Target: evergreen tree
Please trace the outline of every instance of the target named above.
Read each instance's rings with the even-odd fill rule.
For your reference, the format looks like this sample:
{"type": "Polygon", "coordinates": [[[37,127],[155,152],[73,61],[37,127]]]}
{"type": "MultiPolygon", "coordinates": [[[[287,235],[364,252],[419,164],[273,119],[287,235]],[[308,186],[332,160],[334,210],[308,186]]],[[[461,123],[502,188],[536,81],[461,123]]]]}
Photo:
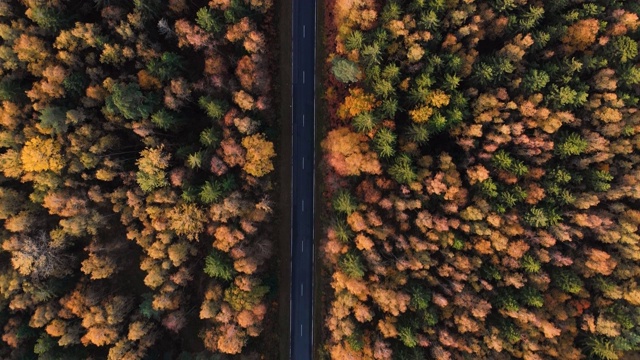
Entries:
{"type": "Polygon", "coordinates": [[[175,114],[165,109],[161,109],[161,110],[155,113],[151,117],[151,122],[159,128],[163,130],[168,130],[175,129],[179,125],[181,121],[175,114]]]}
{"type": "Polygon", "coordinates": [[[355,202],[355,200],[349,192],[345,190],[340,190],[334,198],[333,203],[333,207],[337,212],[342,213],[349,215],[357,210],[357,205],[355,202]]]}
{"type": "Polygon", "coordinates": [[[52,106],[41,109],[39,118],[41,127],[49,131],[53,134],[62,134],[66,132],[68,127],[66,123],[66,111],[61,108],[57,107],[50,107],[52,106]]]}
{"type": "Polygon", "coordinates": [[[220,33],[224,29],[224,25],[222,19],[216,17],[212,11],[209,7],[203,7],[198,10],[196,14],[196,23],[203,29],[208,32],[216,34],[220,33]]]}
{"type": "Polygon", "coordinates": [[[391,157],[395,154],[396,136],[394,132],[389,129],[385,127],[378,130],[374,138],[374,144],[376,149],[381,157],[386,158],[391,157]]]}
{"type": "Polygon", "coordinates": [[[234,279],[236,272],[233,266],[232,262],[227,255],[217,250],[213,250],[205,259],[205,264],[204,271],[208,276],[226,281],[230,281],[234,279]]]}
{"type": "Polygon", "coordinates": [[[348,276],[355,279],[359,279],[363,278],[365,273],[364,266],[359,256],[354,252],[349,252],[341,256],[340,260],[339,265],[343,272],[348,276]]]}
{"type": "Polygon", "coordinates": [[[389,168],[388,173],[398,182],[402,184],[407,184],[417,180],[417,175],[414,170],[412,166],[412,161],[410,157],[406,154],[402,154],[397,156],[395,160],[393,165],[389,168]]]}
{"type": "Polygon", "coordinates": [[[345,43],[347,50],[351,51],[355,50],[359,50],[361,49],[363,45],[364,39],[362,32],[358,30],[353,30],[347,35],[345,43]]]}
{"type": "Polygon", "coordinates": [[[137,120],[149,117],[154,106],[155,99],[144,94],[137,83],[125,83],[127,84],[117,83],[112,86],[111,93],[105,100],[105,111],[109,114],[118,114],[129,120],[137,120]]]}

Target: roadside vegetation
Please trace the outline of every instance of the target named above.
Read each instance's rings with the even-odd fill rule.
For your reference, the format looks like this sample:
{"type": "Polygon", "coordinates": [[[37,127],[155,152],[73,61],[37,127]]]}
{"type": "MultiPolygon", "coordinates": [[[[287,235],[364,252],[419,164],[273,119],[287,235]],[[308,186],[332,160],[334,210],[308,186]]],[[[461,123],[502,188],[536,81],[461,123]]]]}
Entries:
{"type": "Polygon", "coordinates": [[[332,359],[616,359],[640,350],[640,239],[638,229],[640,222],[640,115],[638,105],[640,91],[639,20],[640,5],[635,1],[443,0],[328,0],[325,20],[326,72],[331,74],[325,83],[330,128],[323,142],[325,204],[333,213],[323,235],[322,254],[333,292],[324,317],[323,355],[332,359]]]}
{"type": "Polygon", "coordinates": [[[272,1],[232,0],[194,1],[175,0],[123,1],[9,0],[0,2],[0,243],[0,359],[209,359],[238,354],[252,358],[276,358],[274,336],[277,323],[276,269],[269,261],[274,250],[273,233],[274,140],[276,121],[272,104],[274,55],[271,51],[274,32],[272,1]]]}

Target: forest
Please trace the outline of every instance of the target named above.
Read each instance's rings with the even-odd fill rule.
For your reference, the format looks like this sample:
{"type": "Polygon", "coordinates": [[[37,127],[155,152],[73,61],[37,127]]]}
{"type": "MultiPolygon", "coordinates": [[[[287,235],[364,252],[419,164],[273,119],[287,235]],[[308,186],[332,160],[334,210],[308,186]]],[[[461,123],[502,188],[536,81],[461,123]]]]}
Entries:
{"type": "Polygon", "coordinates": [[[640,59],[638,55],[640,2],[616,0],[327,0],[324,17],[324,84],[327,131],[321,143],[326,223],[321,244],[324,267],[321,359],[493,359],[581,359],[608,360],[637,358],[640,350],[640,103],[640,59]]]}
{"type": "Polygon", "coordinates": [[[270,261],[275,250],[272,233],[276,121],[273,109],[273,0],[93,0],[0,0],[0,285],[0,359],[98,359],[121,360],[148,359],[226,359],[242,354],[244,359],[273,359],[277,308],[277,262],[270,261]]]}

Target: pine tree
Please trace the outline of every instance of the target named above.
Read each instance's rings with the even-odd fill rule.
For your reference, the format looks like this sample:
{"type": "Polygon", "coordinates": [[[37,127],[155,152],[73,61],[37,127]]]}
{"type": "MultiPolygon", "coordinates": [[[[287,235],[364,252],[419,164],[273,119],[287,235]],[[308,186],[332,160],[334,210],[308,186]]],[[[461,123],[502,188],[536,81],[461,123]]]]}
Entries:
{"type": "Polygon", "coordinates": [[[40,122],[40,126],[45,129],[51,131],[52,134],[62,134],[66,132],[68,127],[66,123],[66,111],[61,108],[57,107],[46,107],[40,111],[40,115],[39,118],[40,122]]]}
{"type": "Polygon", "coordinates": [[[374,145],[380,156],[384,158],[392,157],[395,153],[396,137],[395,133],[391,130],[385,127],[378,130],[374,138],[374,145]]]}
{"type": "Polygon", "coordinates": [[[398,66],[394,63],[389,63],[382,71],[381,76],[382,78],[390,81],[395,82],[400,78],[401,72],[400,67],[398,66]]]}
{"type": "Polygon", "coordinates": [[[398,335],[401,342],[407,347],[411,348],[416,347],[418,343],[417,338],[415,334],[415,330],[413,329],[409,326],[401,326],[398,330],[398,335]]]}
{"type": "Polygon", "coordinates": [[[390,167],[388,171],[389,175],[395,179],[399,183],[403,184],[407,184],[413,182],[417,180],[417,175],[414,170],[412,166],[412,161],[410,157],[406,154],[402,154],[395,158],[394,164],[390,167]]]}
{"type": "Polygon", "coordinates": [[[525,214],[524,218],[525,222],[530,226],[535,228],[546,227],[550,224],[546,214],[545,215],[544,210],[540,208],[533,207],[525,214]]]}
{"type": "Polygon", "coordinates": [[[220,139],[218,135],[216,130],[212,128],[207,128],[200,133],[200,135],[199,139],[201,144],[206,147],[211,148],[215,148],[218,144],[220,141],[220,139]]]}
{"type": "Polygon", "coordinates": [[[336,238],[337,236],[338,240],[344,243],[348,243],[353,237],[353,233],[348,225],[345,221],[337,219],[334,219],[334,220],[332,224],[334,225],[332,226],[336,233],[336,238]]]}
{"type": "Polygon", "coordinates": [[[228,105],[223,100],[213,99],[209,97],[199,97],[198,103],[202,109],[204,109],[206,113],[211,119],[215,120],[219,120],[226,112],[228,105]]]}
{"type": "Polygon", "coordinates": [[[360,50],[361,49],[363,45],[364,39],[362,32],[358,30],[353,30],[347,35],[346,39],[345,44],[346,49],[350,51],[356,50],[360,50]]]}
{"type": "Polygon", "coordinates": [[[352,123],[356,131],[363,133],[367,133],[371,131],[375,126],[375,122],[372,113],[368,112],[364,112],[359,114],[355,116],[352,123]]]}
{"type": "Polygon", "coordinates": [[[340,190],[336,195],[333,200],[333,207],[335,211],[349,215],[355,211],[356,211],[357,207],[355,200],[349,192],[345,190],[340,190]]]}
{"type": "Polygon", "coordinates": [[[394,1],[389,1],[391,2],[387,2],[383,9],[380,17],[383,23],[386,23],[392,20],[400,19],[402,15],[402,11],[401,7],[398,3],[394,1]]]}
{"type": "Polygon", "coordinates": [[[589,184],[595,191],[602,192],[609,190],[611,186],[611,181],[613,180],[613,176],[608,172],[601,170],[594,170],[590,172],[588,177],[587,177],[589,184]]]}
{"type": "Polygon", "coordinates": [[[224,28],[224,24],[221,19],[217,18],[214,14],[209,7],[203,7],[198,10],[196,14],[196,23],[203,29],[208,32],[216,34],[221,32],[224,28]]]}
{"type": "Polygon", "coordinates": [[[233,266],[232,262],[227,255],[217,250],[213,250],[205,259],[205,264],[204,271],[207,275],[211,277],[216,278],[227,281],[231,281],[235,276],[236,272],[233,266]]]}
{"type": "Polygon", "coordinates": [[[623,64],[633,60],[637,57],[638,53],[638,42],[634,40],[627,36],[618,36],[608,43],[608,50],[619,62],[623,64]]]}
{"type": "Polygon", "coordinates": [[[216,181],[207,181],[201,186],[199,195],[200,201],[205,204],[211,204],[216,202],[220,200],[223,194],[220,183],[216,181]]]}
{"type": "Polygon", "coordinates": [[[526,305],[537,308],[540,308],[544,306],[544,298],[540,292],[532,286],[527,286],[522,289],[521,294],[522,300],[526,305]]]}
{"type": "Polygon", "coordinates": [[[173,113],[165,109],[161,109],[161,110],[155,113],[151,117],[151,122],[159,128],[163,130],[168,130],[175,129],[180,123],[180,119],[173,113]]]}
{"type": "Polygon", "coordinates": [[[125,119],[132,120],[137,120],[149,117],[154,106],[155,100],[154,98],[142,93],[141,89],[137,83],[129,83],[125,84],[117,83],[112,86],[111,93],[105,100],[105,111],[109,114],[121,114],[125,119]]]}
{"type": "Polygon", "coordinates": [[[204,158],[204,152],[200,151],[190,154],[187,158],[187,166],[192,169],[201,169],[204,158]]]}
{"type": "Polygon", "coordinates": [[[608,339],[602,337],[596,336],[591,336],[586,342],[586,350],[590,356],[600,359],[605,360],[618,360],[619,357],[613,343],[608,339]]]}
{"type": "Polygon", "coordinates": [[[408,129],[407,133],[411,140],[416,142],[419,144],[424,144],[429,140],[430,134],[428,129],[426,125],[412,123],[408,129]]]}
{"type": "Polygon", "coordinates": [[[159,59],[153,59],[147,63],[147,69],[151,75],[160,79],[164,81],[170,80],[177,77],[180,71],[184,69],[184,59],[177,54],[170,52],[164,52],[159,59]]]}
{"type": "Polygon", "coordinates": [[[521,87],[522,86],[523,90],[529,93],[533,93],[537,92],[541,90],[549,83],[550,79],[548,74],[542,70],[533,69],[524,76],[521,87]]]}
{"type": "Polygon", "coordinates": [[[339,265],[341,269],[345,274],[351,278],[358,279],[363,278],[365,273],[363,264],[359,256],[353,252],[349,252],[343,255],[342,255],[340,260],[339,265]]]}
{"type": "Polygon", "coordinates": [[[526,254],[521,258],[520,262],[523,269],[528,273],[534,274],[538,273],[541,269],[541,263],[531,255],[527,254],[526,254]]]}
{"type": "Polygon", "coordinates": [[[570,294],[577,294],[584,288],[584,284],[582,280],[576,273],[569,269],[558,269],[551,274],[553,283],[561,290],[570,294]]]}
{"type": "Polygon", "coordinates": [[[366,65],[368,67],[375,65],[380,63],[382,59],[382,49],[378,43],[374,42],[373,44],[365,46],[362,50],[361,54],[366,65]]]}
{"type": "Polygon", "coordinates": [[[509,170],[513,165],[514,160],[507,152],[503,150],[498,150],[500,151],[495,152],[492,157],[491,160],[492,164],[497,168],[503,170],[509,170]]]}

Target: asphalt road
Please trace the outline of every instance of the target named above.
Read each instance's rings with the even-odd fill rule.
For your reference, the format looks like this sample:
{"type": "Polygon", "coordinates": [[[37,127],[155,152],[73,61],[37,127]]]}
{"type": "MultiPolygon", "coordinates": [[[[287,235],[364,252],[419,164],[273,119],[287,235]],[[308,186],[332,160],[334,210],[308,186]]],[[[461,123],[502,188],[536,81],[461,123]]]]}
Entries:
{"type": "Polygon", "coordinates": [[[293,0],[292,43],[292,187],[292,200],[291,209],[292,215],[291,242],[291,283],[290,324],[291,334],[290,359],[295,360],[311,360],[313,350],[313,276],[314,248],[313,244],[314,206],[315,106],[315,48],[316,0],[293,0]]]}

